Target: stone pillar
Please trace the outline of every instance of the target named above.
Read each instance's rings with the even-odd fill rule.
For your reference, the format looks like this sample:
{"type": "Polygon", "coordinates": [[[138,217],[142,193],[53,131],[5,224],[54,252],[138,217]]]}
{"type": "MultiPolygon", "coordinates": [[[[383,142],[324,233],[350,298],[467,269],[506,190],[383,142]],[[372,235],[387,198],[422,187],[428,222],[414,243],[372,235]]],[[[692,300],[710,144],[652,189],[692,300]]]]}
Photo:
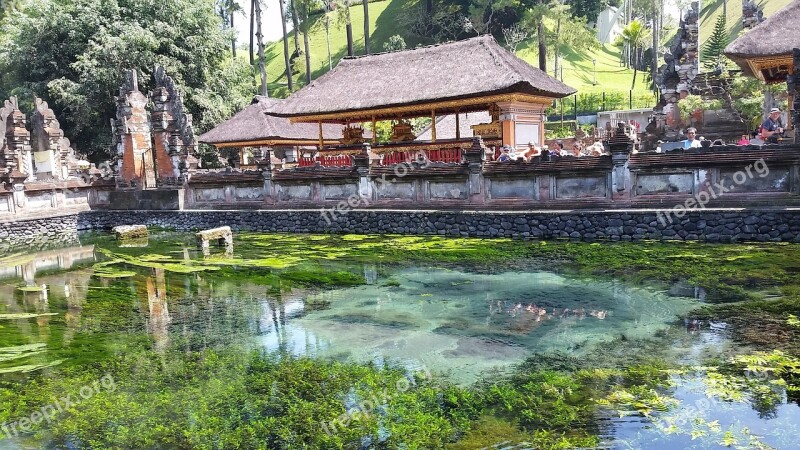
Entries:
{"type": "Polygon", "coordinates": [[[680,99],[684,98],[690,93],[699,70],[698,45],[698,30],[699,6],[698,2],[693,2],[690,8],[680,22],[677,39],[664,55],[665,64],[659,68],[656,81],[661,92],[661,99],[654,109],[656,115],[663,118],[663,127],[666,139],[677,139],[677,132],[681,127],[677,104],[680,99]]]}
{"type": "Polygon", "coordinates": [[[272,180],[273,162],[273,150],[268,147],[261,147],[262,158],[256,161],[258,169],[261,173],[264,180],[263,191],[264,189],[264,205],[274,205],[275,203],[274,185],[272,180]]]}
{"type": "Polygon", "coordinates": [[[502,144],[527,150],[529,141],[539,146],[544,143],[544,122],[546,121],[545,110],[549,105],[548,103],[506,102],[502,102],[497,104],[499,108],[499,119],[502,129],[502,144]],[[517,135],[521,133],[525,133],[529,138],[517,135]]]}
{"type": "Polygon", "coordinates": [[[30,134],[26,127],[26,116],[19,110],[16,96],[5,101],[4,105],[0,110],[0,178],[10,186],[15,188],[15,203],[22,207],[16,193],[16,186],[28,178],[32,173],[30,154],[31,149],[30,134]]]}
{"type": "Polygon", "coordinates": [[[354,164],[359,177],[358,188],[358,195],[362,198],[373,200],[373,192],[372,185],[369,178],[370,160],[371,145],[364,142],[360,153],[353,156],[354,164]]]}
{"type": "Polygon", "coordinates": [[[792,72],[787,78],[789,98],[791,99],[790,106],[791,109],[790,114],[792,118],[792,127],[794,131],[794,143],[800,143],[800,134],[797,128],[800,123],[800,48],[794,48],[792,52],[793,57],[792,72]]]}
{"type": "Polygon", "coordinates": [[[612,171],[611,196],[613,201],[624,200],[629,200],[631,196],[631,187],[630,172],[628,169],[628,160],[633,148],[633,142],[629,137],[626,129],[627,125],[623,123],[619,123],[614,135],[609,139],[608,144],[612,157],[612,161],[613,167],[612,171]]]}
{"type": "Polygon", "coordinates": [[[146,109],[147,97],[139,91],[136,70],[128,70],[126,74],[126,80],[120,88],[120,95],[116,98],[117,106],[116,122],[114,128],[116,134],[117,152],[122,161],[120,172],[120,178],[129,185],[135,185],[141,188],[156,188],[155,170],[151,142],[151,136],[150,123],[146,109]]]}
{"type": "Polygon", "coordinates": [[[471,147],[464,150],[465,161],[468,167],[469,179],[468,178],[469,188],[469,199],[470,203],[481,204],[485,203],[483,168],[486,158],[487,149],[484,144],[481,137],[474,137],[472,141],[471,147]]]}
{"type": "Polygon", "coordinates": [[[195,137],[192,122],[192,115],[185,113],[182,96],[173,79],[167,75],[163,67],[157,65],[154,70],[155,89],[150,94],[154,107],[151,118],[151,122],[158,178],[162,184],[174,184],[181,176],[180,166],[191,155],[196,155],[198,144],[195,137]]]}

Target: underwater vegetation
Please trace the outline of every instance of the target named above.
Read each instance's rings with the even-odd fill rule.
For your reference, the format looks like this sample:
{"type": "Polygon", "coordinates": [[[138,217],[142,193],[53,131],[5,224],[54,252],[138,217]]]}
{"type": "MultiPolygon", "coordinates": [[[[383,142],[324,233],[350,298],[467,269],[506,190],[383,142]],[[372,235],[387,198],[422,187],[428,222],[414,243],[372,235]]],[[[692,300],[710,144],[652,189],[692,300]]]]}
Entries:
{"type": "MultiPolygon", "coordinates": [[[[71,300],[65,312],[51,312],[40,296],[43,288],[8,279],[8,290],[21,308],[0,310],[0,424],[15,424],[67,396],[79,397],[82,387],[97,385],[98,379],[113,380],[52,419],[37,422],[16,435],[0,434],[15,443],[53,448],[284,449],[392,449],[571,448],[614,446],[614,421],[632,418],[647,427],[650,441],[635,441],[632,447],[664,448],[666,442],[712,447],[774,448],[791,429],[777,430],[775,436],[728,419],[726,407],[750,411],[765,421],[781,416],[783,406],[800,400],[800,262],[793,244],[609,243],[531,242],[410,236],[265,235],[242,233],[236,235],[234,255],[199,256],[190,235],[164,231],[152,235],[147,247],[120,247],[108,236],[96,235],[84,240],[95,245],[98,260],[67,273],[81,276],[81,301],[71,300]],[[219,307],[220,302],[234,303],[234,309],[259,308],[233,296],[244,285],[280,304],[299,294],[307,301],[305,313],[335,309],[336,298],[322,295],[330,289],[373,283],[396,292],[408,291],[397,271],[405,267],[465,268],[476,273],[501,272],[523,266],[561,274],[642,285],[665,291],[678,284],[702,290],[705,296],[686,317],[674,317],[677,330],[685,319],[726,324],[736,350],[720,356],[684,362],[668,352],[675,336],[667,332],[635,343],[623,334],[582,358],[556,352],[530,353],[522,364],[486,372],[477,382],[463,386],[440,376],[382,361],[363,363],[311,357],[239,344],[247,330],[266,326],[251,319],[259,314],[236,316],[219,307]],[[159,308],[170,309],[171,331],[159,334],[159,308]],[[199,327],[220,327],[216,340],[201,333],[199,327]],[[70,346],[57,346],[69,334],[70,346]]],[[[365,316],[329,314],[344,326],[364,322],[402,334],[411,331],[413,323],[365,316]]],[[[22,252],[0,260],[0,266],[24,263],[31,259],[22,252]]],[[[469,281],[452,281],[451,289],[473,289],[469,281]]],[[[277,328],[290,312],[264,320],[277,328]]],[[[421,294],[416,302],[436,302],[435,295],[421,294]]],[[[448,326],[456,331],[462,324],[455,320],[448,326]]]]}

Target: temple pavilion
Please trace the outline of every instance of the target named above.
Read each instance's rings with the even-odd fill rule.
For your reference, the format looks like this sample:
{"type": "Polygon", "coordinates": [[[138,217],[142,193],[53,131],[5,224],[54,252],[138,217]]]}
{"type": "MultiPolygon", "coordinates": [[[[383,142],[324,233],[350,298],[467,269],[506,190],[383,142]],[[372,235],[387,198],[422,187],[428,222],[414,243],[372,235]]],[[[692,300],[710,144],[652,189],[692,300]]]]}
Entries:
{"type": "Polygon", "coordinates": [[[544,143],[545,110],[554,100],[573,94],[575,90],[527,63],[499,45],[490,34],[465,40],[401,51],[345,58],[332,70],[298,91],[270,110],[270,114],[289,118],[293,124],[314,123],[318,128],[319,155],[352,155],[361,152],[363,144],[370,144],[371,159],[378,155],[383,165],[411,160],[413,155],[423,151],[431,161],[460,164],[463,149],[471,145],[473,136],[481,136],[486,144],[515,146],[521,149],[544,143]],[[376,142],[375,136],[371,141],[363,136],[362,124],[393,120],[391,142],[376,142]],[[408,119],[428,116],[432,119],[427,141],[416,139],[408,119]],[[464,114],[483,112],[487,122],[470,126],[472,134],[465,136],[459,120],[464,114]],[[337,124],[343,127],[342,145],[325,145],[325,124],[337,124]],[[452,114],[454,123],[445,140],[437,134],[438,117],[452,114]]]}
{"type": "MultiPolygon", "coordinates": [[[[260,96],[256,96],[246,108],[199,137],[199,142],[210,144],[218,148],[238,148],[238,161],[241,168],[255,168],[255,161],[263,157],[261,153],[263,146],[272,148],[274,156],[290,164],[303,160],[303,153],[319,145],[319,130],[317,125],[306,123],[291,123],[288,119],[269,115],[268,110],[280,104],[283,100],[260,96]]],[[[341,135],[341,127],[333,124],[324,124],[322,128],[323,136],[323,144],[339,144],[341,135]]]]}
{"type": "MultiPolygon", "coordinates": [[[[757,78],[768,84],[774,84],[788,81],[790,75],[794,74],[792,50],[800,47],[800,32],[797,31],[800,26],[800,0],[795,0],[735,40],[725,48],[724,54],[742,68],[744,74],[757,78]]],[[[793,102],[792,89],[789,89],[789,110],[793,102]]],[[[793,129],[791,114],[789,114],[788,128],[793,129]]]]}

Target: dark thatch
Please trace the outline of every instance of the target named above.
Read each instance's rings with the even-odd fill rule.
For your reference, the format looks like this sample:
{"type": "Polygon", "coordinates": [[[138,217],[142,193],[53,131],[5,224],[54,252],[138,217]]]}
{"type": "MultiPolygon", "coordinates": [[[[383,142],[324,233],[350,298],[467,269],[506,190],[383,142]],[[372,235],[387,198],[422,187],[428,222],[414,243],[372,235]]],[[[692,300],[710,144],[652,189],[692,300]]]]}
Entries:
{"type": "Polygon", "coordinates": [[[560,98],[573,94],[575,90],[527,63],[500,46],[490,34],[465,40],[408,50],[345,58],[332,70],[295,93],[273,111],[277,115],[290,117],[295,116],[363,111],[374,109],[478,97],[496,94],[518,93],[560,98]]]}
{"type": "MultiPolygon", "coordinates": [[[[217,145],[229,143],[260,142],[275,140],[286,141],[297,140],[299,144],[317,143],[319,138],[319,129],[317,124],[309,123],[291,123],[288,119],[267,114],[270,109],[275,107],[285,100],[256,96],[250,105],[230,118],[197,138],[200,142],[217,145]]],[[[340,125],[323,124],[323,138],[327,141],[339,140],[342,136],[342,130],[340,125]]]]}
{"type": "MultiPolygon", "coordinates": [[[[459,118],[460,138],[473,137],[473,132],[470,126],[491,122],[491,117],[488,111],[477,111],[475,112],[459,114],[459,118]]],[[[456,116],[452,114],[444,116],[437,117],[436,124],[437,139],[456,139],[456,116]]],[[[432,140],[431,126],[429,125],[422,130],[417,137],[417,140],[432,140]]]]}
{"type": "Polygon", "coordinates": [[[794,1],[729,44],[724,51],[725,55],[741,66],[746,74],[754,76],[746,60],[758,57],[791,56],[792,48],[800,48],[800,0],[794,1]]]}

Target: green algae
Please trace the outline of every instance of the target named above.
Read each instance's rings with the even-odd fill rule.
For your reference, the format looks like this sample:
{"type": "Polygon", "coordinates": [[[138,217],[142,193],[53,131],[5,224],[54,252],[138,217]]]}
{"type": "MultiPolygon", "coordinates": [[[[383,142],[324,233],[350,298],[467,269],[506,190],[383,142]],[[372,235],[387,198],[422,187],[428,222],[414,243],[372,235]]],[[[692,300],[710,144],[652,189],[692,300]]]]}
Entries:
{"type": "Polygon", "coordinates": [[[35,364],[30,364],[11,367],[4,368],[0,368],[0,374],[24,373],[28,373],[41,370],[43,369],[55,367],[63,363],[63,360],[58,360],[47,363],[35,364]]]}
{"type": "MultiPolygon", "coordinates": [[[[268,444],[269,448],[352,448],[365,436],[377,437],[382,426],[389,429],[392,437],[385,448],[480,448],[502,443],[543,448],[596,447],[599,443],[595,416],[606,407],[655,421],[675,411],[673,377],[701,371],[697,368],[668,367],[629,354],[631,344],[624,336],[603,347],[602,355],[580,359],[560,354],[538,354],[506,376],[494,376],[491,383],[459,388],[440,380],[419,383],[406,395],[395,395],[387,405],[386,415],[363,416],[329,435],[321,426],[342,416],[350,390],[367,397],[375,390],[389,389],[404,375],[399,371],[366,365],[288,358],[282,361],[261,355],[244,357],[229,354],[200,339],[173,335],[174,350],[158,356],[150,350],[152,337],[144,334],[147,306],[143,277],[93,279],[82,307],[81,332],[75,342],[87,350],[70,352],[69,357],[82,362],[57,368],[63,380],[36,379],[19,393],[0,392],[0,419],[22,416],[34,406],[47,404],[48,395],[64,394],[112,373],[119,389],[99,395],[50,428],[59,446],[92,441],[96,447],[153,448],[248,447],[268,444]],[[87,345],[99,332],[125,332],[123,336],[105,341],[103,350],[87,345]]],[[[294,286],[345,286],[365,283],[361,261],[393,267],[420,262],[447,268],[477,262],[502,270],[513,270],[518,262],[536,260],[543,268],[596,277],[622,279],[632,283],[687,281],[710,290],[712,300],[725,302],[702,309],[697,317],[719,320],[739,314],[743,325],[754,316],[775,322],[788,342],[798,339],[789,316],[800,314],[797,262],[788,261],[797,247],[768,244],[724,247],[702,244],[608,244],[598,245],[420,237],[238,235],[234,257],[182,259],[184,241],[154,242],[148,249],[114,249],[104,253],[109,260],[94,265],[95,274],[125,272],[116,265],[187,274],[188,288],[168,286],[167,299],[196,297],[192,279],[198,278],[235,284],[247,280],[273,296],[294,286]],[[216,268],[199,271],[167,270],[166,265],[216,268]]],[[[793,359],[778,363],[761,354],[748,353],[756,362],[741,359],[714,363],[702,371],[710,396],[758,404],[766,411],[776,403],[761,387],[740,383],[744,371],[767,366],[770,380],[783,380],[789,392],[797,387],[791,376],[776,375],[775,367],[791,367],[793,359]]],[[[745,443],[747,438],[709,421],[688,428],[667,421],[666,431],[711,441],[745,443]]],[[[668,340],[653,339],[640,353],[659,359],[668,340]]],[[[403,329],[414,325],[405,317],[387,316],[377,325],[403,329]]],[[[326,310],[332,302],[321,295],[316,303],[312,297],[306,305],[326,310]]],[[[776,335],[764,332],[759,345],[774,347],[776,335]]],[[[452,320],[443,331],[463,331],[465,323],[452,320]]],[[[386,278],[383,285],[401,289],[398,281],[386,278]]],[[[172,314],[183,314],[186,310],[169,302],[172,314]]],[[[466,281],[448,282],[452,288],[469,287],[466,281]]],[[[339,317],[343,321],[360,321],[362,317],[339,317]]],[[[784,356],[797,354],[789,345],[784,356]]]]}
{"type": "Polygon", "coordinates": [[[0,315],[0,320],[12,320],[27,319],[45,316],[54,316],[59,314],[57,313],[5,313],[0,315]]]}
{"type": "Polygon", "coordinates": [[[47,288],[40,286],[20,286],[16,288],[18,289],[16,290],[23,292],[41,292],[47,288]]]}

